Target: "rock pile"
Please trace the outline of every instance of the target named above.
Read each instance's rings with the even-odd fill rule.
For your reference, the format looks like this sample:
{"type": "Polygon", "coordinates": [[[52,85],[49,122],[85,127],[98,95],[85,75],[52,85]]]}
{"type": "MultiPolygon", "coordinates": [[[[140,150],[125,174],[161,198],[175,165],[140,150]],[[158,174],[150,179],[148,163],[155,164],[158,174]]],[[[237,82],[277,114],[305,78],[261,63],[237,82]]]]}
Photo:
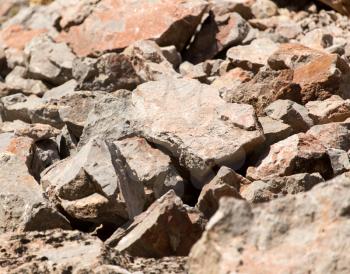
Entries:
{"type": "Polygon", "coordinates": [[[349,247],[350,139],[350,31],[349,7],[346,1],[192,0],[62,0],[48,1],[0,0],[0,273],[188,273],[193,274],[260,273],[350,273],[349,247]]]}

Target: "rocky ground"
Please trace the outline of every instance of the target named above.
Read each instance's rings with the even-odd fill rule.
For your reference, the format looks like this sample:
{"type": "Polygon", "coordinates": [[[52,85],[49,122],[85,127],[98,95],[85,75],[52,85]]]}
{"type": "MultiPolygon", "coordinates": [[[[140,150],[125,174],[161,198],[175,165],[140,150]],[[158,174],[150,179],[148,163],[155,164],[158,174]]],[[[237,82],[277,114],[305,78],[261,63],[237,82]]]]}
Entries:
{"type": "Polygon", "coordinates": [[[253,274],[288,273],[350,273],[350,42],[350,5],[348,1],[194,0],[62,0],[50,1],[0,0],[0,273],[94,273],[98,274],[163,273],[216,274],[241,273],[253,274]]]}

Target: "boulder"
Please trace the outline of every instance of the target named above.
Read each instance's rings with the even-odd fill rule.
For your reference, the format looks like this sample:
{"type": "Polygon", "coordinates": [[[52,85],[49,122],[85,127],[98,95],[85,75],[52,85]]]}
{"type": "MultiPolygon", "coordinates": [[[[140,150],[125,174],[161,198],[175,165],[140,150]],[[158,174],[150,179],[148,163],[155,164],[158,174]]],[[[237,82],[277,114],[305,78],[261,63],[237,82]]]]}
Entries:
{"type": "Polygon", "coordinates": [[[244,104],[227,103],[219,97],[219,91],[207,85],[200,84],[194,80],[173,80],[169,80],[150,82],[141,85],[131,94],[134,110],[135,128],[139,128],[142,136],[152,143],[157,144],[179,160],[180,164],[190,171],[192,179],[201,185],[213,175],[213,166],[220,166],[224,165],[237,168],[243,164],[247,154],[264,142],[264,136],[256,118],[254,110],[251,106],[244,104]]]}
{"type": "Polygon", "coordinates": [[[259,117],[258,119],[261,125],[266,139],[265,144],[269,146],[279,141],[283,140],[287,138],[293,134],[293,128],[289,125],[280,120],[276,120],[268,116],[264,117],[259,117]]]}
{"type": "Polygon", "coordinates": [[[178,1],[162,0],[155,3],[144,0],[135,2],[133,1],[127,1],[101,0],[93,9],[90,15],[86,18],[82,24],[70,27],[69,31],[61,34],[58,40],[67,42],[76,54],[80,56],[85,56],[108,51],[124,49],[132,43],[138,40],[153,39],[161,46],[175,45],[178,50],[182,50],[195,31],[207,6],[206,2],[198,0],[194,1],[178,1]],[[149,18],[157,18],[157,22],[155,25],[153,20],[149,20],[149,18]],[[99,32],[95,31],[98,28],[99,32]],[[109,22],[116,22],[112,24],[109,22]]]}
{"type": "Polygon", "coordinates": [[[189,262],[189,273],[198,274],[220,274],[233,272],[258,274],[272,273],[347,273],[349,269],[348,262],[350,258],[347,250],[350,244],[347,238],[347,232],[350,227],[350,222],[348,217],[350,181],[346,174],[332,180],[316,186],[310,191],[272,201],[262,206],[250,207],[247,202],[230,198],[222,199],[219,209],[208,224],[202,237],[191,250],[189,262]]]}

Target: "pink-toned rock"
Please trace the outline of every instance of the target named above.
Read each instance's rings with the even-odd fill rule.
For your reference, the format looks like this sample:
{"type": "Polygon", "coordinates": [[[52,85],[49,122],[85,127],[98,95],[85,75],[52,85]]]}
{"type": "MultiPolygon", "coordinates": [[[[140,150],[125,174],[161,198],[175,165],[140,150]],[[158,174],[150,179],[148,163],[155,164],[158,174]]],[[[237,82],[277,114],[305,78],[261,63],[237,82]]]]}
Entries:
{"type": "Polygon", "coordinates": [[[10,48],[14,48],[19,50],[23,50],[28,43],[35,37],[36,37],[48,31],[45,29],[27,29],[24,27],[20,25],[12,25],[0,31],[0,43],[3,47],[10,48]]]}
{"type": "Polygon", "coordinates": [[[299,173],[310,173],[319,172],[324,178],[330,178],[331,174],[330,161],[326,148],[318,139],[309,134],[300,133],[292,136],[271,146],[270,150],[267,156],[260,160],[260,162],[254,167],[249,167],[247,171],[247,179],[258,180],[281,176],[287,176],[299,173]]]}
{"type": "Polygon", "coordinates": [[[155,39],[160,46],[176,45],[179,50],[183,49],[186,44],[193,34],[200,21],[207,5],[204,1],[159,0],[150,2],[146,0],[137,1],[125,0],[102,0],[93,10],[92,12],[80,26],[72,26],[67,33],[63,33],[58,39],[67,42],[72,48],[77,55],[82,56],[90,55],[111,50],[121,49],[125,48],[132,43],[138,40],[149,39],[155,39]]]}

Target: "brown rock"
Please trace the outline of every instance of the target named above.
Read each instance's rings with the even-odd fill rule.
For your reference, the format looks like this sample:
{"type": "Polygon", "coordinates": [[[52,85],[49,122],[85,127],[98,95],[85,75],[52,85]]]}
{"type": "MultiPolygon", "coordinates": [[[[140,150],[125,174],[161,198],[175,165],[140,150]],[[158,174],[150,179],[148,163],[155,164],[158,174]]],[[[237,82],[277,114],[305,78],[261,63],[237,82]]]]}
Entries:
{"type": "Polygon", "coordinates": [[[248,184],[251,182],[229,168],[225,167],[221,167],[218,173],[214,179],[210,182],[204,186],[201,192],[196,206],[204,215],[209,220],[212,216],[217,210],[219,206],[219,200],[223,197],[231,197],[240,198],[239,191],[241,184],[248,184]]]}
{"type": "Polygon", "coordinates": [[[67,42],[78,56],[85,56],[108,51],[125,48],[132,43],[138,40],[153,39],[161,46],[175,45],[179,50],[183,49],[187,42],[191,37],[200,21],[207,4],[202,1],[177,1],[162,0],[155,3],[144,0],[135,2],[128,0],[102,0],[93,10],[91,14],[87,17],[81,25],[71,27],[67,33],[63,33],[58,39],[67,42]],[[149,18],[157,18],[157,20],[149,20],[149,18]]]}
{"type": "Polygon", "coordinates": [[[219,210],[211,219],[200,241],[192,248],[189,261],[189,274],[213,274],[236,273],[264,274],[273,273],[279,274],[286,273],[313,273],[318,274],[325,273],[336,274],[340,273],[344,274],[349,272],[349,264],[350,257],[347,251],[350,247],[350,243],[347,237],[347,232],[350,228],[350,222],[348,217],[350,180],[345,174],[326,183],[316,186],[309,192],[274,200],[262,206],[250,207],[246,202],[232,198],[226,198],[221,201],[219,210]]]}
{"type": "Polygon", "coordinates": [[[340,1],[334,0],[318,0],[328,5],[337,11],[341,13],[349,16],[350,14],[350,5],[348,1],[344,0],[338,0],[340,1]]]}
{"type": "Polygon", "coordinates": [[[270,150],[266,156],[259,161],[256,167],[249,167],[247,171],[247,179],[257,180],[280,176],[287,176],[299,173],[311,173],[318,172],[325,178],[329,178],[332,176],[330,159],[329,158],[326,148],[318,138],[316,138],[309,134],[300,133],[292,136],[271,146],[270,150]]]}
{"type": "Polygon", "coordinates": [[[160,257],[174,255],[187,256],[192,246],[199,238],[204,227],[200,224],[193,223],[181,199],[177,197],[173,191],[169,191],[154,203],[143,213],[135,218],[135,220],[131,225],[125,236],[120,240],[116,247],[117,251],[126,251],[133,256],[148,257],[160,257]]]}

